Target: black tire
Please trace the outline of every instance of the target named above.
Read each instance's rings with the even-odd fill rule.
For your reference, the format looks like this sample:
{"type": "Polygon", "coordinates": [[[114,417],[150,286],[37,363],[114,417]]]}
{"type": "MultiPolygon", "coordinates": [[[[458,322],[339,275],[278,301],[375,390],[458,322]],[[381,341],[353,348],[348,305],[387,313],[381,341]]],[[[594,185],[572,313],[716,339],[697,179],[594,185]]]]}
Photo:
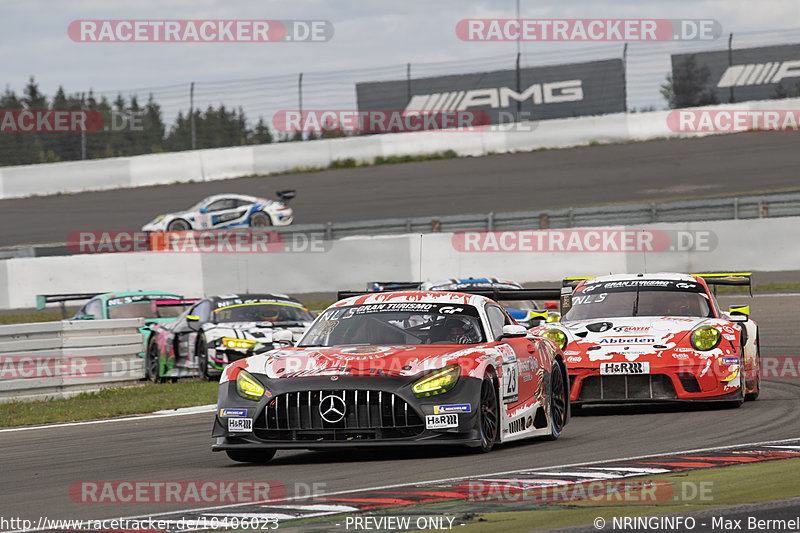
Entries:
{"type": "Polygon", "coordinates": [[[262,450],[226,450],[226,453],[230,459],[237,462],[252,463],[266,463],[272,459],[276,453],[276,449],[266,449],[262,450]]]}
{"type": "Polygon", "coordinates": [[[167,231],[189,231],[191,228],[190,224],[184,219],[175,219],[170,222],[167,227],[167,231]]]}
{"type": "Polygon", "coordinates": [[[198,335],[196,346],[195,354],[198,359],[199,376],[205,379],[209,379],[208,370],[209,366],[206,339],[202,333],[198,335]]]}
{"type": "Polygon", "coordinates": [[[149,381],[156,383],[160,383],[164,380],[160,375],[159,356],[157,343],[151,340],[148,347],[145,357],[145,378],[149,381]]]}
{"type": "Polygon", "coordinates": [[[567,397],[565,381],[560,364],[555,362],[551,370],[550,402],[550,426],[551,432],[547,439],[554,440],[558,439],[566,422],[567,410],[567,397]]]}
{"type": "Polygon", "coordinates": [[[487,374],[482,380],[480,397],[478,407],[478,427],[481,439],[481,443],[475,450],[480,453],[487,453],[492,450],[499,437],[499,404],[496,384],[492,374],[487,374]]]}
{"type": "Polygon", "coordinates": [[[756,340],[756,345],[757,351],[754,365],[756,377],[755,383],[755,387],[754,391],[745,395],[745,401],[755,401],[759,397],[760,391],[761,376],[760,367],[760,344],[758,338],[756,340]]]}
{"type": "Polygon", "coordinates": [[[249,223],[251,227],[262,227],[271,226],[271,220],[268,214],[261,211],[259,211],[250,215],[249,223]]]}

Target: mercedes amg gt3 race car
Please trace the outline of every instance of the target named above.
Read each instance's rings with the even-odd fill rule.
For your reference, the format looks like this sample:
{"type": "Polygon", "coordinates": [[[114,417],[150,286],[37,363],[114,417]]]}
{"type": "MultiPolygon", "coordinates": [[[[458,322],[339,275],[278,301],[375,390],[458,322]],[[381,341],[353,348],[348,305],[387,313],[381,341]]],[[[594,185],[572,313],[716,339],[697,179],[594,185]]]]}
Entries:
{"type": "Polygon", "coordinates": [[[249,227],[284,226],[293,222],[293,211],[287,204],[295,195],[295,190],[277,191],[278,201],[238,194],[220,194],[207,197],[185,211],[161,215],[143,226],[143,231],[178,231],[222,229],[249,227]]]}
{"type": "Polygon", "coordinates": [[[569,419],[567,370],[560,351],[551,340],[529,335],[527,329],[515,323],[499,304],[483,296],[450,292],[408,292],[365,293],[340,300],[320,314],[296,346],[252,356],[227,366],[221,376],[216,417],[212,435],[217,438],[213,451],[225,451],[232,460],[244,462],[267,462],[278,449],[416,444],[465,445],[487,452],[497,443],[538,436],[556,439],[569,419]]]}
{"type": "Polygon", "coordinates": [[[291,344],[294,335],[298,336],[313,322],[313,317],[300,302],[288,296],[276,294],[244,294],[211,297],[201,300],[172,323],[155,325],[146,352],[146,377],[152,380],[193,376],[217,377],[228,363],[250,356],[256,351],[272,349],[276,343],[291,344]],[[283,342],[272,338],[279,331],[286,331],[288,335],[283,342]]]}
{"type": "Polygon", "coordinates": [[[565,280],[565,285],[575,285],[574,291],[562,301],[564,315],[559,323],[540,326],[531,331],[556,341],[565,354],[571,382],[571,401],[577,406],[592,403],[723,400],[737,406],[747,399],[757,399],[760,384],[758,327],[748,315],[749,307],[731,308],[729,313],[722,312],[709,285],[750,285],[750,274],[699,274],[653,273],[616,275],[582,279],[565,280]]]}

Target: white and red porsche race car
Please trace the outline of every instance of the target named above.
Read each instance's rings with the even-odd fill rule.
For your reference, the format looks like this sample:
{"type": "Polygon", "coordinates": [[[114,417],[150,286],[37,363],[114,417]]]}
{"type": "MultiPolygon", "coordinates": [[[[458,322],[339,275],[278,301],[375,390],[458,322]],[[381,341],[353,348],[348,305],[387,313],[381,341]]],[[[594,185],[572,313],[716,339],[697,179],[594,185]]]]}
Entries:
{"type": "Polygon", "coordinates": [[[548,339],[530,336],[526,328],[517,324],[499,304],[483,296],[450,292],[408,291],[363,294],[340,300],[320,314],[296,346],[255,355],[228,365],[222,373],[213,436],[218,439],[212,450],[225,452],[236,462],[265,462],[280,448],[317,448],[417,444],[442,445],[464,444],[488,452],[494,444],[537,436],[557,439],[569,417],[567,372],[560,349],[548,339]]]}
{"type": "Polygon", "coordinates": [[[730,313],[722,311],[709,285],[750,285],[750,274],[703,274],[652,273],[616,275],[565,280],[564,286],[576,285],[572,294],[562,298],[562,322],[534,327],[531,332],[553,339],[565,353],[571,384],[571,401],[577,406],[593,403],[723,400],[738,406],[746,399],[757,399],[760,386],[758,325],[749,316],[749,307],[731,308],[730,313]]]}

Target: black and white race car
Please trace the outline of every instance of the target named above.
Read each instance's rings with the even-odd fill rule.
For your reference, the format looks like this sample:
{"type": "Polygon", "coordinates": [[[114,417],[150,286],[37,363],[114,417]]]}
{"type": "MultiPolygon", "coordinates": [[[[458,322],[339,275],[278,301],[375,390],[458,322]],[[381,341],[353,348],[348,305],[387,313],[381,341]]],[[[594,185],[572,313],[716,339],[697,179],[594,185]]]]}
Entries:
{"type": "Polygon", "coordinates": [[[239,194],[220,194],[207,197],[185,211],[160,215],[142,227],[143,231],[179,231],[240,228],[251,227],[284,226],[293,222],[293,211],[287,204],[296,195],[294,190],[277,191],[278,201],[239,194]]]}
{"type": "Polygon", "coordinates": [[[153,325],[146,353],[146,376],[152,380],[192,376],[218,377],[225,365],[251,355],[257,350],[267,350],[282,345],[272,336],[279,331],[288,331],[290,335],[285,344],[289,344],[293,336],[299,337],[313,321],[313,317],[300,302],[286,295],[274,294],[233,294],[202,299],[173,322],[153,325]]]}

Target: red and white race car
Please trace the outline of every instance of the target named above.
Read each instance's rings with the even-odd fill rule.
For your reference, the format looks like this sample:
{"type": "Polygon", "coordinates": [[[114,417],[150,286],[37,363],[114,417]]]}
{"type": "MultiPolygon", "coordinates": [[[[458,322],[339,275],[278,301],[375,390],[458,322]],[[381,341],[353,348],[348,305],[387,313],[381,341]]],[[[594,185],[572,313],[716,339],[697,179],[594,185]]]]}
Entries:
{"type": "Polygon", "coordinates": [[[565,354],[571,385],[572,404],[699,400],[723,400],[739,406],[746,399],[756,399],[760,391],[758,325],[748,317],[749,307],[732,308],[728,314],[722,311],[709,285],[750,285],[750,274],[703,274],[652,273],[614,275],[583,279],[565,280],[564,286],[576,285],[572,294],[562,298],[562,322],[534,327],[531,332],[553,339],[565,354]]]}
{"type": "Polygon", "coordinates": [[[467,445],[488,452],[494,444],[531,437],[557,438],[569,417],[567,373],[562,354],[551,340],[531,336],[526,328],[517,324],[499,304],[484,296],[441,291],[408,291],[364,294],[343,299],[322,312],[294,347],[275,350],[236,361],[222,372],[213,436],[218,439],[212,450],[226,452],[233,461],[266,462],[281,448],[319,448],[388,445],[467,445]]]}

